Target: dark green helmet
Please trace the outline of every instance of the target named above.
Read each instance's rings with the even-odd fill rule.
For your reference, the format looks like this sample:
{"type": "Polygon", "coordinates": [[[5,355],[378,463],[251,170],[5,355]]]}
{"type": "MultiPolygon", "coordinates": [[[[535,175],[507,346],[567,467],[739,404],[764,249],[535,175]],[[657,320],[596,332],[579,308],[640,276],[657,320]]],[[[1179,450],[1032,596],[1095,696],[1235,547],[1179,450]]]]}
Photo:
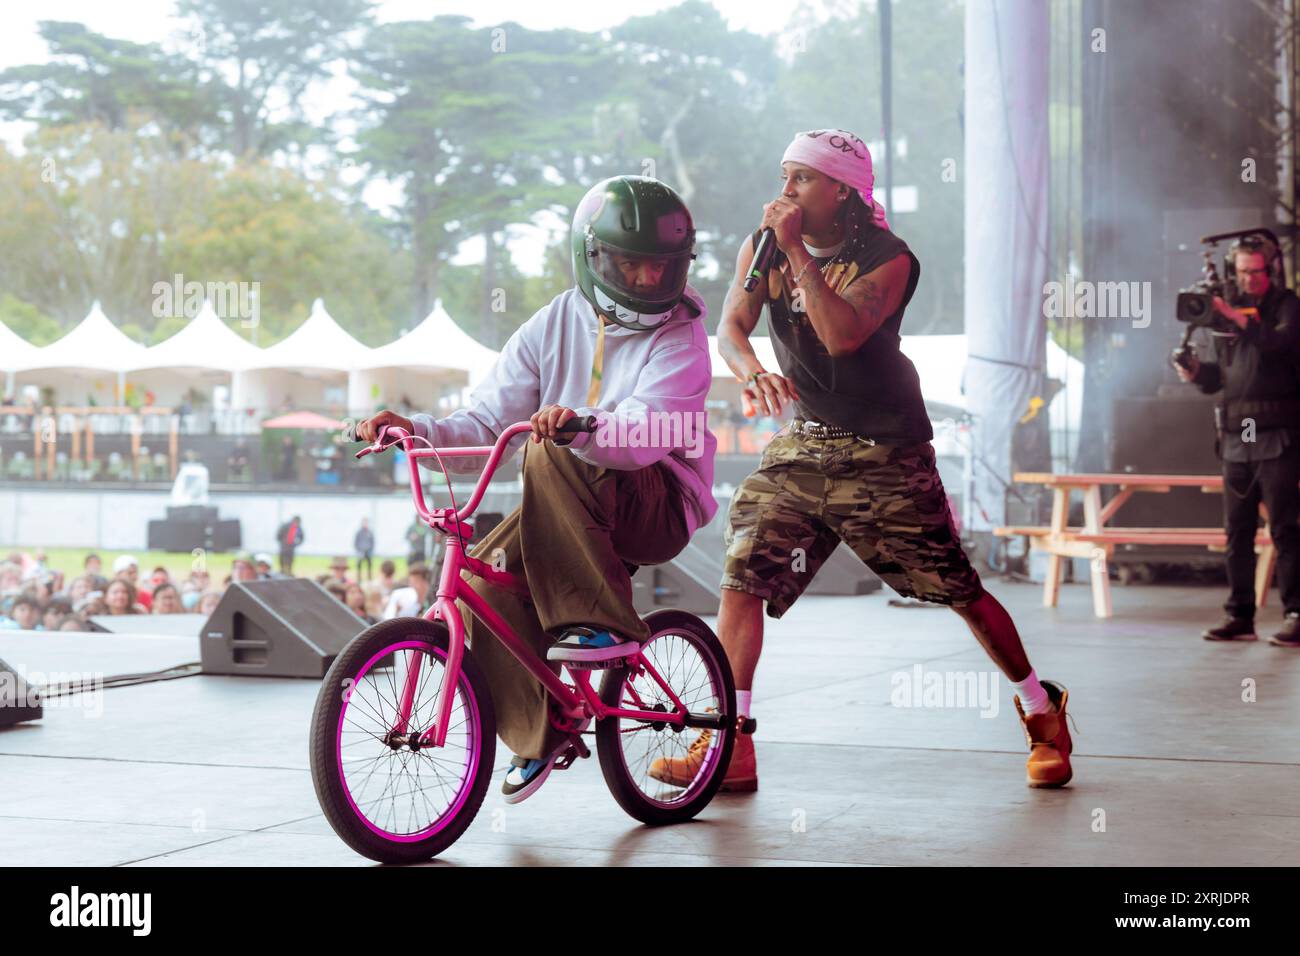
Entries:
{"type": "Polygon", "coordinates": [[[626,328],[648,331],[662,324],[682,299],[693,254],[695,233],[690,212],[675,191],[658,180],[640,176],[616,176],[593,185],[577,207],[570,235],[576,285],[597,312],[626,328]]]}

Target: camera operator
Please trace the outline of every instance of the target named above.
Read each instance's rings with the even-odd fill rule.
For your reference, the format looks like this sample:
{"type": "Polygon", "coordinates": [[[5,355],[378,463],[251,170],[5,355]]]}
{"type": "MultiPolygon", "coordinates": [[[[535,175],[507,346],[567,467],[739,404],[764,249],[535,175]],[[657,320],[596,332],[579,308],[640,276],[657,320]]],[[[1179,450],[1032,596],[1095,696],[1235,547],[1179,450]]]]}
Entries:
{"type": "Polygon", "coordinates": [[[1300,449],[1300,301],[1293,292],[1274,282],[1270,271],[1277,256],[1273,243],[1258,237],[1246,237],[1234,243],[1229,253],[1235,267],[1239,300],[1231,305],[1215,295],[1214,310],[1231,324],[1230,332],[1214,334],[1215,362],[1201,361],[1191,355],[1183,368],[1174,363],[1180,377],[1208,394],[1223,392],[1216,414],[1224,481],[1224,507],[1227,536],[1226,560],[1230,589],[1224,622],[1203,632],[1204,639],[1216,641],[1255,641],[1255,546],[1260,501],[1267,507],[1272,540],[1277,550],[1277,582],[1285,614],[1283,628],[1270,639],[1277,646],[1300,647],[1300,449]]]}

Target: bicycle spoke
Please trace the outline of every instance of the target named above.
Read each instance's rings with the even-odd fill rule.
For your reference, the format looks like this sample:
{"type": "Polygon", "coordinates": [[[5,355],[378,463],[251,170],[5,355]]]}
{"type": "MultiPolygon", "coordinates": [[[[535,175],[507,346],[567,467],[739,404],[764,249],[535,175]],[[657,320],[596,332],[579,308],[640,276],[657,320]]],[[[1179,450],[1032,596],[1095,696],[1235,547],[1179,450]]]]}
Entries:
{"type": "MultiPolygon", "coordinates": [[[[687,712],[700,713],[708,709],[721,710],[721,677],[715,671],[710,654],[690,632],[667,631],[656,635],[643,647],[643,657],[659,678],[646,671],[625,681],[621,695],[621,706],[627,709],[677,711],[674,695],[687,712]]],[[[628,777],[648,800],[670,806],[693,799],[697,781],[704,782],[712,776],[719,740],[716,731],[702,756],[703,760],[693,778],[684,786],[669,784],[651,777],[649,772],[656,760],[683,762],[691,759],[690,750],[702,729],[667,725],[656,728],[653,721],[622,719],[619,725],[619,740],[628,777]]]]}
{"type": "Polygon", "coordinates": [[[415,834],[434,826],[454,806],[467,780],[475,741],[469,725],[471,713],[461,684],[456,687],[444,746],[409,749],[408,740],[422,738],[439,711],[446,657],[422,648],[405,647],[380,655],[372,668],[358,675],[345,703],[340,728],[340,766],[357,810],[372,824],[390,833],[415,834]],[[422,672],[417,676],[401,747],[391,748],[388,742],[391,729],[397,726],[403,693],[418,655],[422,672]]]}

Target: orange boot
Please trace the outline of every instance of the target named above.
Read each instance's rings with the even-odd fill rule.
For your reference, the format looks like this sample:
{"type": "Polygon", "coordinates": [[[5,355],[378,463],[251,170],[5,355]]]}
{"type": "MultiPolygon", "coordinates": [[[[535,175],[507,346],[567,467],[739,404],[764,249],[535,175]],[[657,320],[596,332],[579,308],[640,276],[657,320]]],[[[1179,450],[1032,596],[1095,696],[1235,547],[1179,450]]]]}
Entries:
{"type": "MultiPolygon", "coordinates": [[[[648,771],[650,777],[674,786],[685,787],[695,778],[707,753],[712,737],[712,730],[705,729],[696,739],[684,757],[660,757],[653,761],[648,771]]],[[[756,758],[752,735],[746,734],[737,734],[728,768],[720,789],[724,792],[752,792],[757,790],[756,758]]]]}
{"type": "Polygon", "coordinates": [[[1025,730],[1030,749],[1027,765],[1027,783],[1030,788],[1054,788],[1064,786],[1072,777],[1070,758],[1072,742],[1067,725],[1066,707],[1068,699],[1068,691],[1056,681],[1041,681],[1055,708],[1050,712],[1026,717],[1019,696],[1014,697],[1014,703],[1025,730]]]}

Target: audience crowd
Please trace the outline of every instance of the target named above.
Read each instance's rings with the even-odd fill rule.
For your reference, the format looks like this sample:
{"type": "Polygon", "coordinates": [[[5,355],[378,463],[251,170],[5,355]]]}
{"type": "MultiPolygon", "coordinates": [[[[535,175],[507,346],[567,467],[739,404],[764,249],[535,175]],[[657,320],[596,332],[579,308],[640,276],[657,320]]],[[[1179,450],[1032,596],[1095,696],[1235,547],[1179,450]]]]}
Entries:
{"type": "MultiPolygon", "coordinates": [[[[210,579],[208,571],[194,567],[183,580],[173,576],[166,567],[158,566],[143,580],[137,559],[127,554],[114,559],[110,573],[105,573],[100,556],[92,552],[85,557],[81,573],[71,578],[49,566],[45,552],[30,553],[14,552],[0,559],[0,629],[80,631],[100,630],[90,619],[102,616],[142,614],[193,614],[210,615],[231,583],[292,577],[273,569],[271,555],[240,552],[233,560],[230,573],[217,582],[210,579]]],[[[315,581],[368,624],[400,615],[416,615],[429,605],[431,571],[422,563],[410,564],[406,578],[398,579],[394,561],[381,561],[378,575],[363,582],[351,576],[348,559],[340,557],[333,560],[329,572],[315,577],[315,581]]]]}

